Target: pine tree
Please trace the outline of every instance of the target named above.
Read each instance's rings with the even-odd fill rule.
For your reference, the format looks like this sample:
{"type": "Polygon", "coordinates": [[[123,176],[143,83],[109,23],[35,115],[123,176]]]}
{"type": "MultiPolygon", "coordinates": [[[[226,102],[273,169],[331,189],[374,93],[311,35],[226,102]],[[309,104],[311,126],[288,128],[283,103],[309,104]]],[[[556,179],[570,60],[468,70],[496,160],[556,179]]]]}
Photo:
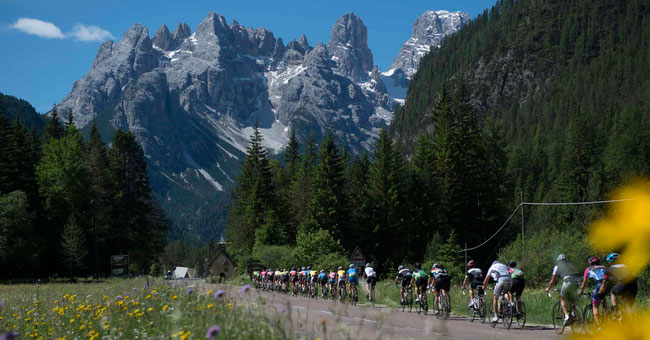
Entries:
{"type": "Polygon", "coordinates": [[[54,105],[50,115],[47,118],[46,123],[44,129],[44,138],[47,142],[51,139],[58,139],[62,137],[65,132],[63,126],[61,125],[57,110],[56,105],[54,105]]]}
{"type": "Polygon", "coordinates": [[[403,215],[405,207],[403,207],[403,178],[402,174],[403,166],[392,141],[386,130],[382,128],[374,152],[374,159],[370,166],[368,178],[368,189],[370,205],[373,209],[370,221],[373,227],[373,236],[375,240],[373,247],[373,252],[381,266],[387,270],[393,266],[389,259],[402,259],[404,249],[395,249],[394,244],[404,244],[405,238],[411,235],[404,235],[403,224],[403,215]]]}
{"type": "Polygon", "coordinates": [[[16,190],[23,190],[27,195],[32,209],[38,205],[39,196],[38,195],[38,189],[35,171],[35,159],[36,161],[34,146],[32,139],[27,130],[22,124],[19,119],[19,115],[17,115],[15,120],[10,129],[7,142],[6,153],[7,164],[5,170],[6,176],[5,189],[9,192],[16,190]]]}
{"type": "Polygon", "coordinates": [[[93,120],[89,135],[88,150],[85,165],[89,187],[91,192],[92,218],[93,245],[94,263],[94,273],[97,278],[101,273],[100,248],[100,242],[105,230],[109,224],[107,219],[109,211],[106,209],[110,205],[109,198],[111,191],[109,165],[106,148],[96,124],[96,120],[93,120]]]}
{"type": "Polygon", "coordinates": [[[347,211],[347,198],[344,191],[343,164],[341,156],[332,134],[328,133],[321,145],[319,153],[319,161],[315,168],[312,187],[312,200],[309,206],[309,217],[306,222],[303,222],[302,228],[309,232],[312,232],[318,229],[328,229],[336,240],[340,240],[347,249],[354,246],[345,242],[355,242],[351,235],[349,220],[349,215],[347,211]]]}
{"type": "Polygon", "coordinates": [[[232,254],[242,261],[249,257],[254,244],[256,231],[262,227],[267,209],[274,208],[275,203],[272,182],[272,173],[266,150],[262,144],[263,138],[256,122],[247,152],[247,156],[238,179],[239,185],[233,194],[233,202],[229,218],[230,222],[226,230],[232,254]]]}
{"type": "Polygon", "coordinates": [[[85,232],[82,227],[79,226],[73,215],[70,215],[61,235],[61,246],[62,264],[64,268],[68,270],[69,277],[72,279],[85,267],[85,258],[87,257],[88,253],[86,246],[85,232]]]}
{"type": "Polygon", "coordinates": [[[10,151],[8,143],[9,137],[9,125],[4,113],[4,106],[1,100],[0,103],[0,194],[9,193],[10,188],[11,184],[10,183],[9,160],[9,153],[10,151]]]}

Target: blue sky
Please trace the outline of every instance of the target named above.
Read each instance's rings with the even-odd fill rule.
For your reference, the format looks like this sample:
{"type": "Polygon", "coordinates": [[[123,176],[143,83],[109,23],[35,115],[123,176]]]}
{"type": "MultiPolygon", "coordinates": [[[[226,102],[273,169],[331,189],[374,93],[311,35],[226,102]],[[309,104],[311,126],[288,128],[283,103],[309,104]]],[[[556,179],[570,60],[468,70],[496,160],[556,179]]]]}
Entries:
{"type": "Polygon", "coordinates": [[[223,15],[229,22],[234,18],[243,26],[266,27],[287,43],[293,38],[299,38],[304,32],[312,46],[318,41],[328,42],[332,24],[342,15],[351,11],[358,14],[368,28],[368,42],[374,56],[374,61],[383,72],[388,68],[403,42],[409,38],[414,21],[423,11],[443,9],[468,12],[473,17],[495,4],[495,0],[417,0],[385,1],[381,0],[273,1],[243,0],[233,1],[163,1],[139,0],[135,1],[49,0],[0,0],[0,92],[28,100],[40,112],[47,111],[70,91],[73,82],[81,78],[90,68],[101,41],[113,38],[118,41],[123,33],[136,22],[146,25],[152,37],[158,27],[165,23],[171,30],[180,22],[186,22],[193,30],[210,10],[223,15]]]}

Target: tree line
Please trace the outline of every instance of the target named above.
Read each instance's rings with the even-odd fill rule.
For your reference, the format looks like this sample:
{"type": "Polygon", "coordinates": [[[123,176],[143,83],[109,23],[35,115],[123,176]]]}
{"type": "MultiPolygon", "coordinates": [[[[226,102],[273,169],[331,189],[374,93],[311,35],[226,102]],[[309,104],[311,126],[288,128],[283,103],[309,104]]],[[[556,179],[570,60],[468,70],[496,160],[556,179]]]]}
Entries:
{"type": "Polygon", "coordinates": [[[12,123],[6,118],[0,102],[0,265],[3,269],[0,278],[5,279],[63,276],[110,275],[110,255],[128,254],[134,269],[147,269],[163,249],[166,239],[167,224],[161,211],[152,198],[143,151],[132,132],[116,130],[110,147],[105,146],[94,120],[87,140],[76,126],[70,113],[63,125],[55,106],[46,121],[42,135],[33,128],[30,132],[20,121],[18,114],[12,123]]]}
{"type": "Polygon", "coordinates": [[[394,270],[399,264],[439,260],[458,267],[462,254],[458,253],[461,242],[473,243],[485,239],[485,234],[501,222],[510,187],[505,171],[507,161],[502,131],[499,124],[491,121],[486,125],[479,124],[464,85],[460,84],[454,92],[444,90],[436,105],[435,133],[420,134],[415,153],[408,159],[385,129],[380,132],[372,153],[353,156],[337,144],[334,134],[330,131],[318,145],[311,138],[301,146],[293,133],[280,161],[271,159],[262,144],[263,138],[256,126],[252,137],[234,195],[226,232],[229,250],[241,264],[252,258],[266,263],[321,266],[347,265],[347,255],[358,245],[382,273],[394,270]]]}

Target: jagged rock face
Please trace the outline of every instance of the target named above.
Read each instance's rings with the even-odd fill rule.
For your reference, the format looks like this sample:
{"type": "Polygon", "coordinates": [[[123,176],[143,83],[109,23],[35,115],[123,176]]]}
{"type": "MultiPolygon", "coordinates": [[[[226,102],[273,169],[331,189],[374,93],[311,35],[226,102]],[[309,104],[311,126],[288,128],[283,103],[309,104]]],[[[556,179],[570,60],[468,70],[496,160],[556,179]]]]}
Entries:
{"type": "Polygon", "coordinates": [[[181,24],[172,32],[163,24],[151,40],[146,28],[138,24],[130,28],[118,42],[109,41],[101,45],[91,70],[73,86],[72,90],[56,108],[60,110],[71,110],[78,125],[84,128],[94,117],[113,128],[128,129],[134,132],[149,161],[152,185],[157,197],[164,201],[163,206],[176,200],[180,190],[193,199],[210,197],[211,193],[226,190],[234,184],[254,123],[258,121],[265,139],[264,145],[277,153],[286,145],[291,127],[295,128],[301,139],[313,134],[317,137],[330,129],[352,151],[369,150],[380,129],[390,121],[395,102],[389,97],[367,46],[367,29],[355,14],[344,15],[334,26],[330,43],[311,46],[304,35],[286,45],[266,29],[245,27],[233,20],[229,25],[223,16],[210,12],[193,34],[187,24],[181,24]]]}
{"type": "Polygon", "coordinates": [[[418,17],[414,24],[411,38],[404,43],[388,72],[401,71],[409,80],[417,70],[419,62],[424,55],[429,52],[430,48],[439,46],[444,36],[455,33],[463,26],[469,22],[470,18],[469,14],[461,12],[435,11],[427,11],[418,17]]]}
{"type": "Polygon", "coordinates": [[[373,69],[373,56],[367,44],[367,29],[360,18],[355,13],[348,13],[337,20],[332,29],[330,41],[328,47],[334,59],[338,65],[338,71],[343,75],[350,78],[356,82],[362,81],[368,79],[368,73],[373,69]]]}

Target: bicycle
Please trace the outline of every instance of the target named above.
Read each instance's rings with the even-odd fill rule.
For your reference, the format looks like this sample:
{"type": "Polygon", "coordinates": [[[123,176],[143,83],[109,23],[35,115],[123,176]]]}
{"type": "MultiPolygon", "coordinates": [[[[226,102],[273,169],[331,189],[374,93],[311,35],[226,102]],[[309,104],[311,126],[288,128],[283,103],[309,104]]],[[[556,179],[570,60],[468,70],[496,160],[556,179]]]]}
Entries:
{"type": "MultiPolygon", "coordinates": [[[[556,302],[552,310],[552,321],[555,333],[559,335],[563,334],[564,330],[569,325],[574,333],[578,333],[582,331],[583,320],[583,316],[581,312],[580,313],[581,308],[576,301],[571,302],[569,310],[569,319],[567,323],[564,322],[564,313],[561,306],[561,297],[558,297],[558,302],[556,302]]],[[[546,293],[550,299],[553,296],[549,293],[546,293]]],[[[557,292],[557,289],[553,290],[557,292]]]]}
{"type": "Polygon", "coordinates": [[[497,318],[496,322],[490,320],[490,325],[493,329],[498,323],[501,319],[504,327],[505,328],[510,329],[513,321],[513,306],[507,298],[505,298],[503,293],[499,295],[497,303],[498,304],[497,311],[497,318]]]}
{"type": "Polygon", "coordinates": [[[403,312],[408,308],[409,313],[411,312],[413,307],[413,303],[412,288],[410,287],[406,287],[402,293],[401,291],[400,302],[400,303],[402,307],[402,312],[403,312]]]}
{"type": "Polygon", "coordinates": [[[519,327],[519,328],[523,329],[526,323],[527,316],[526,311],[526,307],[524,301],[519,297],[517,297],[515,302],[514,309],[516,320],[519,327]]]}
{"type": "Polygon", "coordinates": [[[310,297],[313,299],[315,299],[318,292],[318,288],[316,283],[313,282],[314,279],[312,277],[312,281],[310,284],[311,288],[310,289],[310,297]]]}
{"type": "MultiPolygon", "coordinates": [[[[595,333],[598,327],[595,321],[593,314],[593,301],[591,298],[591,294],[587,293],[582,294],[590,297],[589,302],[583,309],[583,334],[591,334],[595,333]]],[[[620,312],[614,309],[614,307],[607,305],[607,301],[611,294],[607,293],[600,304],[601,309],[600,316],[601,324],[604,320],[608,320],[612,322],[620,322],[620,312]]]]}
{"type": "Polygon", "coordinates": [[[443,319],[448,319],[450,315],[451,309],[450,303],[449,296],[445,291],[446,290],[441,290],[441,292],[438,296],[438,302],[436,308],[436,315],[435,315],[438,319],[442,316],[443,319]]]}
{"type": "Polygon", "coordinates": [[[416,307],[416,310],[417,314],[421,314],[422,311],[426,316],[428,312],[428,305],[426,289],[424,289],[418,296],[418,303],[416,307]]]}
{"type": "Polygon", "coordinates": [[[327,284],[321,284],[321,298],[326,299],[329,295],[329,285],[327,284]]]}
{"type": "Polygon", "coordinates": [[[358,290],[356,286],[351,283],[350,284],[350,292],[351,304],[355,306],[358,301],[358,290]]]}
{"type": "Polygon", "coordinates": [[[368,284],[368,293],[366,297],[367,301],[370,301],[372,305],[372,307],[374,307],[376,302],[375,297],[375,286],[373,282],[372,284],[368,284]]]}
{"type": "Polygon", "coordinates": [[[341,303],[345,303],[346,295],[347,297],[346,285],[345,283],[341,284],[339,282],[338,292],[338,296],[339,300],[341,303]]]}
{"type": "MultiPolygon", "coordinates": [[[[468,320],[473,323],[477,316],[481,322],[481,323],[485,323],[487,313],[486,308],[486,304],[484,298],[484,291],[482,286],[477,286],[477,297],[475,297],[473,303],[468,304],[468,320]]],[[[463,289],[463,295],[465,295],[465,291],[463,289]]]]}

